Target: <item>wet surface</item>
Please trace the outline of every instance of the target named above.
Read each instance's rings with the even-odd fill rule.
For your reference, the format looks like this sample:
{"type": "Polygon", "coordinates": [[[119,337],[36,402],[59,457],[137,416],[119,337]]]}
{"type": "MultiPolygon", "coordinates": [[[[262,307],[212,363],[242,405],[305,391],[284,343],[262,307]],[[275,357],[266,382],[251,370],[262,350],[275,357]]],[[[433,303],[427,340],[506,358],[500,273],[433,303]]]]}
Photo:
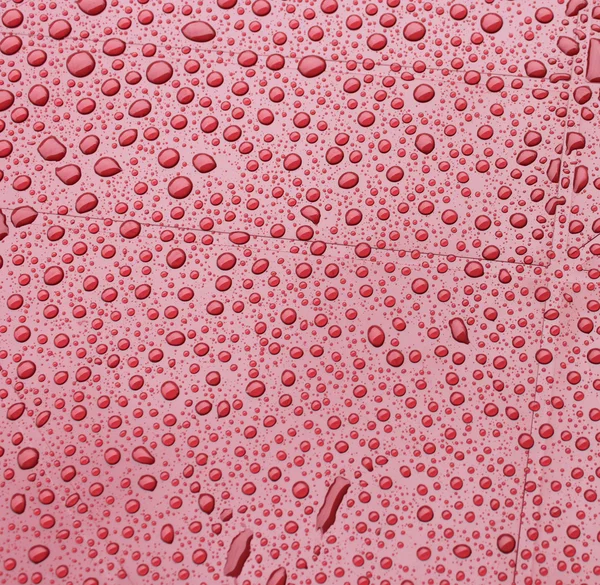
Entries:
{"type": "Polygon", "coordinates": [[[600,98],[600,10],[584,0],[537,2],[284,2],[225,0],[201,2],[78,0],[77,2],[0,2],[0,417],[0,527],[0,583],[81,585],[227,582],[239,585],[452,585],[457,584],[592,585],[600,576],[597,490],[600,380],[598,165],[600,98]]]}

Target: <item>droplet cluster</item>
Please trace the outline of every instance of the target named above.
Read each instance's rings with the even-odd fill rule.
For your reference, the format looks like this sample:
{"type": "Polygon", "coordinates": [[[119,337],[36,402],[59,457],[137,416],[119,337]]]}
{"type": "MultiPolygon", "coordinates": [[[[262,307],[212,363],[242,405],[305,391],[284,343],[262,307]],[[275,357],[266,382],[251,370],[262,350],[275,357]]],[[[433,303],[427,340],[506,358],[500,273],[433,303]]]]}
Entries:
{"type": "Polygon", "coordinates": [[[600,187],[600,9],[585,0],[485,2],[423,1],[115,0],[5,1],[0,9],[0,585],[102,585],[155,583],[265,585],[590,585],[600,580],[599,507],[600,397],[600,224],[597,201],[600,187]]]}

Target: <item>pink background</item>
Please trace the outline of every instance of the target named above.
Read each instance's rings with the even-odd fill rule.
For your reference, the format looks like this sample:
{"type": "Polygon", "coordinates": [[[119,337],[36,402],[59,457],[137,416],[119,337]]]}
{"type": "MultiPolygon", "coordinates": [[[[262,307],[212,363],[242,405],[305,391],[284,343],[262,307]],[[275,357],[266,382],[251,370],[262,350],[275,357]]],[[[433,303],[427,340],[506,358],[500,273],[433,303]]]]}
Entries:
{"type": "Polygon", "coordinates": [[[600,28],[598,8],[582,0],[536,2],[247,1],[61,0],[56,2],[0,1],[0,271],[0,468],[0,584],[235,583],[247,585],[449,585],[457,584],[592,585],[600,574],[597,490],[600,392],[598,189],[600,28]]]}

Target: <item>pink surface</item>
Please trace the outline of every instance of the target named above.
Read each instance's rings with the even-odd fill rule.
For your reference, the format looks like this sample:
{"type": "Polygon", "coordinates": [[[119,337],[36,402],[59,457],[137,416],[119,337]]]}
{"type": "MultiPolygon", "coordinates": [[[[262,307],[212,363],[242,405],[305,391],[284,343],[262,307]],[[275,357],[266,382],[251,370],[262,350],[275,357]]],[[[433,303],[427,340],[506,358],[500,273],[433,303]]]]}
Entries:
{"type": "Polygon", "coordinates": [[[456,584],[591,585],[600,582],[599,482],[600,386],[598,159],[600,144],[600,11],[584,0],[533,2],[280,2],[228,0],[197,2],[70,0],[57,2],[0,2],[0,312],[0,467],[0,584],[90,585],[158,583],[264,585],[452,585],[456,584]]]}

